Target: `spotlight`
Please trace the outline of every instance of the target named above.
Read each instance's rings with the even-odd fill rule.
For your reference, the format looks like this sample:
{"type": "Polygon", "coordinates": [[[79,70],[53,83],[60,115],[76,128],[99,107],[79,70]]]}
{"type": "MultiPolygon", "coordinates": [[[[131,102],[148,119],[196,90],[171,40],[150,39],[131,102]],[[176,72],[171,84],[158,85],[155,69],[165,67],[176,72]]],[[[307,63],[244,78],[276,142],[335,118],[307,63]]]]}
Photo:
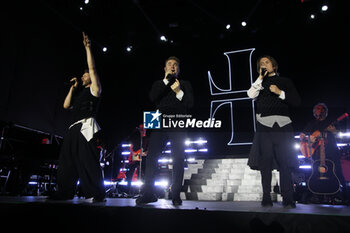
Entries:
{"type": "Polygon", "coordinates": [[[83,11],[83,7],[78,8],[82,11],[83,11]]]}
{"type": "Polygon", "coordinates": [[[227,24],[226,27],[227,30],[229,30],[231,26],[230,24],[227,24]]]}
{"type": "Polygon", "coordinates": [[[89,0],[85,0],[84,3],[87,4],[89,3],[89,0]]]}
{"type": "Polygon", "coordinates": [[[299,143],[295,143],[294,148],[296,149],[300,149],[300,144],[299,143]]]}
{"type": "Polygon", "coordinates": [[[132,50],[132,46],[128,46],[126,49],[127,52],[131,52],[132,50]]]}
{"type": "Polygon", "coordinates": [[[162,181],[155,181],[154,184],[156,186],[160,186],[164,188],[167,187],[169,182],[165,180],[160,180],[162,181]]]}
{"type": "Polygon", "coordinates": [[[166,42],[167,40],[167,39],[163,34],[160,38],[160,40],[166,42]]]}
{"type": "Polygon", "coordinates": [[[247,24],[245,21],[242,21],[241,24],[244,28],[247,24]]]}
{"type": "Polygon", "coordinates": [[[315,15],[313,14],[311,14],[310,17],[310,19],[315,19],[315,15]]]}
{"type": "Polygon", "coordinates": [[[323,5],[321,9],[323,12],[327,11],[328,10],[328,6],[327,5],[323,5]]]}
{"type": "Polygon", "coordinates": [[[102,51],[105,52],[107,52],[107,47],[103,47],[102,51]]]}

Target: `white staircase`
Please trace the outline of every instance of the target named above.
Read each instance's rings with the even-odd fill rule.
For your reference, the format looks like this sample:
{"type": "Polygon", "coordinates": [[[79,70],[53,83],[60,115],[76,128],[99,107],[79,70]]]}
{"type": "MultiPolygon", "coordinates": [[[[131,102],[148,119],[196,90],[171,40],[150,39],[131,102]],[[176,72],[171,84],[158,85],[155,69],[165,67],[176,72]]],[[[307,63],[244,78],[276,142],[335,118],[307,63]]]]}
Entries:
{"type": "MultiPolygon", "coordinates": [[[[187,170],[185,170],[183,191],[181,194],[181,199],[194,200],[230,201],[261,201],[262,197],[261,177],[259,171],[251,170],[247,165],[247,159],[216,159],[212,160],[196,160],[197,164],[189,164],[187,170]]],[[[277,171],[273,171],[272,180],[272,187],[278,182],[279,176],[277,171]]],[[[273,201],[280,200],[280,195],[272,194],[273,201]]]]}

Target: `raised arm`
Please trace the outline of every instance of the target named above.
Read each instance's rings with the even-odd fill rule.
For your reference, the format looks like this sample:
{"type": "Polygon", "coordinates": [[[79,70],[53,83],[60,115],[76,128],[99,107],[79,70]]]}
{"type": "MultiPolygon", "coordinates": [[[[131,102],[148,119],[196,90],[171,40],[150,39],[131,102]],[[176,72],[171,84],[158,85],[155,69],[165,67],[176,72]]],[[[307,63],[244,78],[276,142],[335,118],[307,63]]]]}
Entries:
{"type": "Polygon", "coordinates": [[[90,77],[91,81],[91,90],[93,95],[97,97],[99,97],[102,91],[102,89],[99,77],[96,70],[95,63],[93,55],[91,51],[91,42],[86,34],[83,31],[83,43],[86,51],[87,61],[89,72],[90,77]]]}

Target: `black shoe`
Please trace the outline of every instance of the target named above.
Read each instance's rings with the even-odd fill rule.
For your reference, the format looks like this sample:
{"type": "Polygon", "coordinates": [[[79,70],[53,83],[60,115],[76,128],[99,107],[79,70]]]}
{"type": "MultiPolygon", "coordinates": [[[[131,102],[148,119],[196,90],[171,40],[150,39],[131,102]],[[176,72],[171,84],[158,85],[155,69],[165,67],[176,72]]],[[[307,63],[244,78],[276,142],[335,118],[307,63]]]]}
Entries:
{"type": "Polygon", "coordinates": [[[174,206],[177,206],[182,205],[182,200],[179,198],[175,198],[177,199],[173,199],[172,202],[174,206]]]}
{"type": "Polygon", "coordinates": [[[292,209],[296,208],[296,205],[294,201],[290,202],[282,202],[283,207],[286,209],[292,209]]]}
{"type": "Polygon", "coordinates": [[[136,204],[138,205],[150,203],[155,202],[159,201],[158,200],[157,196],[154,194],[146,194],[145,196],[145,194],[141,196],[136,199],[136,204]]]}
{"type": "Polygon", "coordinates": [[[261,205],[263,207],[272,207],[273,206],[273,202],[270,200],[262,200],[261,205]]]}

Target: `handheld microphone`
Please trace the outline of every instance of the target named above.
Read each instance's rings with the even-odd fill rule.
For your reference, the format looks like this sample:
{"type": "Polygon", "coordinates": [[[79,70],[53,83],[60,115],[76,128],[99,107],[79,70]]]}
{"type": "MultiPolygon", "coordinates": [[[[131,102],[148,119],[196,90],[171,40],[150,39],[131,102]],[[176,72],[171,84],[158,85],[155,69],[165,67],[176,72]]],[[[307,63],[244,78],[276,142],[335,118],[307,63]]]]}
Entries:
{"type": "Polygon", "coordinates": [[[266,68],[262,67],[264,68],[261,68],[261,73],[264,77],[266,70],[266,68]]]}
{"type": "Polygon", "coordinates": [[[168,74],[166,77],[166,78],[169,82],[168,85],[171,86],[176,80],[176,75],[174,74],[168,74]]]}
{"type": "MultiPolygon", "coordinates": [[[[64,82],[64,85],[67,86],[72,86],[76,83],[75,82],[73,79],[72,81],[68,81],[64,82]]],[[[79,81],[77,80],[78,85],[79,85],[79,81]]]]}

